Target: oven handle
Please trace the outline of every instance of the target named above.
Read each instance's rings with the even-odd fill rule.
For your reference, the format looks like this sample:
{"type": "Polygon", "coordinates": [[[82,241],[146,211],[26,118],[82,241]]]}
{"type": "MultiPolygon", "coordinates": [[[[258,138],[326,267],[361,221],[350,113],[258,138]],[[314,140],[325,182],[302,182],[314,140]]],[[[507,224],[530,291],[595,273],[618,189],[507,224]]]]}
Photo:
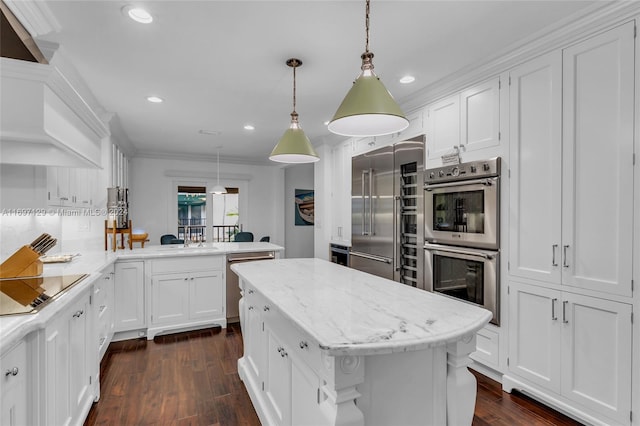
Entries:
{"type": "Polygon", "coordinates": [[[495,258],[495,255],[489,253],[466,250],[463,248],[455,248],[438,245],[430,244],[426,243],[424,246],[425,249],[442,251],[449,253],[469,255],[470,256],[479,257],[490,260],[495,258]]]}
{"type": "Polygon", "coordinates": [[[465,186],[475,184],[481,184],[487,186],[491,186],[500,178],[496,177],[491,178],[487,178],[467,180],[435,184],[425,184],[424,187],[425,190],[429,191],[440,188],[444,188],[460,186],[465,186]]]}

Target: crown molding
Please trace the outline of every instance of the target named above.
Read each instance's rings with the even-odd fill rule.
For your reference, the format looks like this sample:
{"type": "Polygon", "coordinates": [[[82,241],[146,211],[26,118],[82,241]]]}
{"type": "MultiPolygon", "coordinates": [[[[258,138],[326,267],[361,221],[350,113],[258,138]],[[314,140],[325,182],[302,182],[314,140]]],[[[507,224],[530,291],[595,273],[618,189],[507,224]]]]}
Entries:
{"type": "MultiPolygon", "coordinates": [[[[200,162],[215,163],[217,159],[217,156],[213,154],[189,154],[163,151],[137,150],[133,158],[161,159],[170,160],[196,161],[200,162]]],[[[260,166],[276,166],[280,164],[268,160],[267,155],[265,158],[251,157],[225,156],[220,156],[220,161],[229,164],[251,165],[260,166]]]]}
{"type": "Polygon", "coordinates": [[[53,32],[59,32],[62,27],[55,17],[46,3],[42,1],[18,0],[3,0],[12,12],[33,38],[53,32]]]}
{"type": "Polygon", "coordinates": [[[400,103],[405,110],[414,110],[464,88],[495,76],[535,57],[547,53],[552,50],[565,47],[587,37],[634,18],[640,14],[640,2],[634,1],[616,1],[603,4],[597,2],[591,7],[570,16],[500,51],[491,57],[484,61],[467,66],[402,99],[400,103]]]}

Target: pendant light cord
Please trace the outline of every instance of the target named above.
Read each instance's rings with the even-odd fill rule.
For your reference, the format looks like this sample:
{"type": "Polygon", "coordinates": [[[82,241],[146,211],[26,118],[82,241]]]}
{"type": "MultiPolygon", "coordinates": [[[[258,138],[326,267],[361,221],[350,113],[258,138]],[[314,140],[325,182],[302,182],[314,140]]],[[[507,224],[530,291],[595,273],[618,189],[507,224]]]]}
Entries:
{"type": "Polygon", "coordinates": [[[296,74],[297,62],[293,67],[293,112],[295,115],[296,111],[296,74]]]}
{"type": "Polygon", "coordinates": [[[366,36],[366,40],[365,53],[369,53],[369,35],[370,17],[369,19],[370,11],[370,0],[366,0],[365,19],[366,36]]]}

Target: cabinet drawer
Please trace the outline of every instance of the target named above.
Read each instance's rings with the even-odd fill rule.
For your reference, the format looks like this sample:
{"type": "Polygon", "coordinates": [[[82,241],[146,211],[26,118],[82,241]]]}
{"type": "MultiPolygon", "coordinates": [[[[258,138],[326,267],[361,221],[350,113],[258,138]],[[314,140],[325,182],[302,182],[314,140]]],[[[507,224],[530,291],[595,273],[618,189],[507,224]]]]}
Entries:
{"type": "Polygon", "coordinates": [[[312,369],[316,371],[321,371],[321,351],[318,343],[304,332],[296,327],[273,307],[263,316],[265,324],[269,324],[270,328],[278,333],[278,337],[286,348],[288,354],[303,361],[312,369]]]}
{"type": "Polygon", "coordinates": [[[222,269],[223,263],[223,256],[193,256],[191,257],[182,257],[162,259],[158,259],[150,261],[151,269],[151,274],[166,273],[171,273],[190,272],[198,270],[217,270],[222,269]]]}
{"type": "Polygon", "coordinates": [[[13,388],[14,385],[18,383],[26,377],[26,362],[27,358],[26,351],[26,344],[22,341],[16,346],[3,356],[0,359],[0,372],[2,372],[0,380],[0,387],[5,392],[13,388]],[[8,374],[4,374],[7,372],[11,372],[8,374]]]}

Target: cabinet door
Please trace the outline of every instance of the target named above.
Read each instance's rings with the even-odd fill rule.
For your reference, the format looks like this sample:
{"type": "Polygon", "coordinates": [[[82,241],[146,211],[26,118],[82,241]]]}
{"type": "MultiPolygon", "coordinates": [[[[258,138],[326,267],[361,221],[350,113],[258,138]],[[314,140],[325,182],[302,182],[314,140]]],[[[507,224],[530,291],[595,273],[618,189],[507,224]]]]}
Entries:
{"type": "Polygon", "coordinates": [[[198,319],[202,318],[209,319],[216,319],[224,317],[224,310],[225,302],[223,296],[223,278],[222,271],[210,271],[204,272],[192,273],[190,277],[189,296],[189,317],[192,319],[198,319]]]}
{"type": "Polygon", "coordinates": [[[514,283],[510,283],[509,291],[509,370],[545,388],[560,393],[561,329],[560,322],[561,292],[540,287],[514,283]]]}
{"type": "Polygon", "coordinates": [[[563,132],[563,227],[562,231],[563,247],[563,284],[631,297],[633,206],[634,78],[634,23],[630,22],[563,50],[563,132]]]}
{"type": "Polygon", "coordinates": [[[124,262],[115,264],[114,303],[115,323],[114,332],[134,330],[145,326],[144,293],[144,267],[143,262],[124,262]]]}
{"type": "Polygon", "coordinates": [[[71,370],[70,366],[69,321],[68,315],[62,314],[48,324],[45,330],[44,355],[43,389],[41,390],[45,403],[45,413],[43,417],[46,425],[57,426],[70,424],[72,418],[71,407],[70,380],[71,370]]]}
{"type": "Polygon", "coordinates": [[[500,81],[496,78],[461,92],[460,99],[461,141],[464,146],[466,151],[471,151],[499,145],[499,99],[500,81]]]}
{"type": "Polygon", "coordinates": [[[267,341],[267,347],[265,363],[266,365],[264,387],[265,393],[274,417],[278,425],[287,425],[291,424],[291,362],[287,349],[265,321],[265,337],[267,341]]]}
{"type": "Polygon", "coordinates": [[[4,426],[20,426],[28,424],[27,419],[27,410],[29,406],[27,398],[27,359],[26,344],[22,342],[0,358],[0,371],[2,374],[0,377],[0,388],[2,391],[0,394],[0,424],[4,426]]]}
{"type": "Polygon", "coordinates": [[[61,167],[47,167],[47,190],[48,196],[47,198],[49,206],[72,206],[72,196],[70,193],[70,173],[69,168],[61,167]]]}
{"type": "Polygon", "coordinates": [[[350,242],[351,238],[351,142],[338,145],[332,151],[333,169],[331,198],[332,200],[332,234],[331,239],[335,241],[350,242]]]}
{"type": "Polygon", "coordinates": [[[561,114],[562,102],[561,79],[561,52],[555,52],[535,59],[510,71],[510,146],[511,156],[509,190],[510,198],[509,234],[510,238],[509,271],[510,275],[560,284],[561,280],[561,169],[562,154],[561,147],[561,114]]]}
{"type": "Polygon", "coordinates": [[[264,332],[261,311],[263,307],[255,291],[251,289],[247,289],[243,298],[243,303],[246,309],[245,313],[246,325],[242,330],[244,346],[244,356],[255,377],[259,381],[264,380],[263,376],[263,354],[265,353],[264,342],[264,332]]]}
{"type": "Polygon", "coordinates": [[[586,296],[564,293],[563,310],[563,352],[562,393],[569,398],[619,422],[628,424],[631,407],[631,373],[632,338],[631,305],[586,296]]]}
{"type": "Polygon", "coordinates": [[[89,296],[87,295],[81,299],[70,308],[65,315],[68,319],[69,339],[69,361],[71,369],[69,380],[69,385],[71,412],[73,418],[77,420],[83,406],[93,399],[90,395],[92,382],[91,377],[91,373],[97,370],[97,366],[92,365],[97,363],[97,349],[94,343],[90,313],[89,296]]]}
{"type": "Polygon", "coordinates": [[[292,407],[292,413],[291,424],[298,426],[315,426],[323,423],[324,415],[320,408],[320,381],[317,375],[303,362],[295,359],[291,364],[292,407]]]}
{"type": "Polygon", "coordinates": [[[91,201],[92,196],[91,192],[93,181],[95,174],[94,170],[88,169],[75,169],[72,175],[73,179],[72,186],[74,194],[74,204],[78,207],[82,207],[86,208],[91,207],[92,202],[91,201]]]}
{"type": "Polygon", "coordinates": [[[460,97],[457,93],[456,95],[445,99],[429,106],[427,110],[428,130],[426,147],[428,159],[439,159],[443,155],[451,152],[453,148],[460,145],[460,97]]]}
{"type": "Polygon", "coordinates": [[[152,276],[151,295],[151,324],[179,324],[187,321],[189,316],[189,288],[191,283],[190,277],[183,274],[165,274],[152,276]]]}

